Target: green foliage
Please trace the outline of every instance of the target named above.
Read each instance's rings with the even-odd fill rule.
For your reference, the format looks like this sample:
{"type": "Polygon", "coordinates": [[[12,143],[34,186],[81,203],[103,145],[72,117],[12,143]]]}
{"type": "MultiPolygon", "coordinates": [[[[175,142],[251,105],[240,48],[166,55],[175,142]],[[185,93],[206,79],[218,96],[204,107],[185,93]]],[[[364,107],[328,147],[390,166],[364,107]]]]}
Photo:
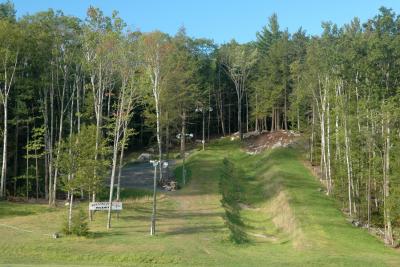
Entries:
{"type": "MultiPolygon", "coordinates": [[[[185,186],[183,183],[182,169],[183,167],[181,163],[180,165],[174,168],[174,176],[179,187],[181,187],[185,186]]],[[[191,166],[190,161],[189,163],[185,163],[185,167],[186,171],[185,181],[186,185],[191,181],[192,173],[190,166],[191,166]]]]}
{"type": "Polygon", "coordinates": [[[219,51],[220,57],[222,62],[234,83],[244,82],[250,74],[250,70],[257,60],[258,52],[253,46],[249,44],[241,45],[234,40],[229,43],[222,46],[219,51]]]}
{"type": "Polygon", "coordinates": [[[62,227],[62,232],[66,235],[87,236],[90,234],[89,229],[87,214],[81,208],[79,209],[74,211],[73,213],[72,219],[71,230],[69,230],[69,228],[68,219],[64,220],[63,229],[62,227]]]}
{"type": "MultiPolygon", "coordinates": [[[[295,35],[291,36],[287,30],[283,32],[280,30],[276,14],[269,18],[269,25],[264,27],[261,32],[257,33],[257,40],[256,45],[260,51],[258,59],[252,75],[251,84],[252,92],[251,96],[252,116],[253,120],[260,120],[272,113],[278,112],[278,117],[281,117],[280,113],[284,113],[284,119],[289,117],[289,99],[293,88],[293,84],[300,81],[300,73],[292,72],[290,70],[296,70],[304,59],[305,54],[304,50],[307,44],[307,38],[301,28],[295,35]]],[[[280,125],[276,125],[275,128],[280,128],[280,125]]]]}
{"type": "MultiPolygon", "coordinates": [[[[332,178],[332,194],[341,201],[343,210],[350,212],[355,219],[388,229],[390,223],[396,233],[400,225],[399,205],[400,165],[399,109],[400,93],[400,18],[393,10],[381,7],[377,15],[364,22],[354,19],[342,27],[329,22],[322,24],[322,35],[310,37],[302,28],[292,34],[280,28],[277,15],[273,14],[266,25],[257,33],[255,42],[242,44],[232,41],[218,47],[210,40],[189,38],[182,27],[174,37],[158,31],[148,33],[130,32],[116,11],[107,17],[99,8],[89,7],[85,21],[52,10],[24,16],[16,21],[13,2],[7,1],[0,4],[0,57],[2,61],[0,96],[3,105],[8,104],[9,123],[5,174],[14,177],[6,181],[6,191],[19,195],[28,195],[32,188],[32,165],[23,176],[22,152],[39,164],[35,170],[40,182],[60,174],[64,191],[83,190],[89,192],[100,192],[107,174],[109,152],[106,144],[119,133],[114,124],[117,117],[122,118],[128,130],[116,148],[120,149],[151,145],[155,142],[155,97],[160,101],[162,145],[167,147],[178,140],[172,137],[181,130],[182,118],[187,121],[188,132],[200,133],[199,115],[193,115],[196,107],[212,106],[214,110],[206,120],[210,135],[234,131],[241,126],[241,121],[247,114],[253,122],[263,124],[256,130],[269,130],[273,120],[277,125],[271,130],[279,129],[285,121],[290,129],[299,130],[310,138],[312,161],[321,168],[322,178],[328,180],[328,167],[332,178]],[[100,142],[97,160],[95,148],[96,133],[109,139],[100,142]],[[27,136],[31,141],[21,138],[26,128],[34,129],[27,136]],[[127,138],[140,131],[140,140],[127,138]],[[98,129],[93,126],[82,126],[79,133],[78,125],[92,125],[97,119],[98,129]],[[238,114],[237,122],[230,116],[238,114]],[[58,148],[58,138],[63,140],[58,148]],[[118,106],[125,107],[116,112],[118,106]]],[[[225,218],[231,222],[240,219],[235,198],[228,193],[238,189],[224,182],[226,188],[225,201],[230,209],[225,218]]],[[[39,191],[43,191],[44,184],[40,184],[39,191]]],[[[7,132],[1,129],[0,136],[7,132]]]]}
{"type": "Polygon", "coordinates": [[[2,3],[0,3],[0,20],[7,20],[11,22],[16,22],[16,12],[15,7],[12,1],[8,0],[6,2],[2,3]]]}
{"type": "Polygon", "coordinates": [[[96,127],[92,125],[89,126],[83,126],[80,132],[63,141],[60,146],[60,154],[59,161],[56,163],[59,168],[62,179],[63,180],[64,190],[71,191],[78,189],[82,189],[91,192],[98,192],[103,185],[103,180],[109,166],[107,158],[109,151],[103,140],[98,147],[98,159],[95,161],[96,145],[96,127]]]}
{"type": "MultiPolygon", "coordinates": [[[[286,148],[250,156],[240,149],[240,144],[225,138],[210,144],[206,151],[197,153],[188,159],[193,176],[190,184],[181,191],[171,194],[163,194],[157,203],[160,214],[159,235],[155,239],[149,237],[148,233],[151,201],[146,197],[136,200],[126,201],[123,211],[113,230],[109,231],[104,228],[105,213],[96,213],[94,221],[90,223],[91,238],[81,238],[53,239],[43,235],[56,232],[61,224],[62,216],[66,212],[64,207],[55,208],[51,213],[46,205],[19,204],[4,202],[0,202],[0,215],[2,224],[16,225],[34,231],[33,233],[21,233],[14,229],[0,226],[0,264],[8,265],[13,264],[51,266],[64,264],[67,258],[69,265],[81,265],[85,263],[92,265],[150,266],[159,265],[186,266],[324,266],[390,266],[399,262],[399,254],[396,250],[386,247],[374,237],[368,234],[366,230],[357,228],[348,223],[340,211],[340,204],[318,191],[321,186],[304,165],[299,154],[294,150],[286,148]],[[250,240],[257,239],[248,245],[238,246],[225,241],[229,231],[221,218],[225,211],[221,206],[218,185],[222,169],[224,156],[246,174],[241,185],[246,188],[246,194],[252,196],[251,204],[255,210],[241,210],[241,217],[244,222],[257,227],[246,229],[250,232],[261,231],[268,234],[267,238],[255,238],[249,235],[250,240]],[[295,238],[287,235],[278,230],[272,221],[272,213],[262,208],[281,190],[285,191],[290,198],[289,203],[300,229],[304,235],[298,247],[293,246],[295,238]],[[247,181],[248,174],[255,178],[247,181]],[[19,213],[12,214],[13,209],[19,213]]],[[[276,205],[274,210],[281,211],[281,205],[276,205]]]]}
{"type": "Polygon", "coordinates": [[[282,33],[279,28],[279,24],[277,14],[275,13],[268,19],[269,21],[268,26],[264,26],[261,31],[256,33],[257,41],[257,46],[260,51],[261,55],[266,55],[270,47],[281,37],[282,33]]]}
{"type": "Polygon", "coordinates": [[[32,129],[32,136],[29,142],[26,147],[29,152],[29,158],[40,158],[44,156],[45,155],[45,151],[43,150],[45,146],[44,139],[46,129],[42,126],[43,127],[36,127],[32,129]],[[36,152],[35,154],[32,152],[36,152]]]}

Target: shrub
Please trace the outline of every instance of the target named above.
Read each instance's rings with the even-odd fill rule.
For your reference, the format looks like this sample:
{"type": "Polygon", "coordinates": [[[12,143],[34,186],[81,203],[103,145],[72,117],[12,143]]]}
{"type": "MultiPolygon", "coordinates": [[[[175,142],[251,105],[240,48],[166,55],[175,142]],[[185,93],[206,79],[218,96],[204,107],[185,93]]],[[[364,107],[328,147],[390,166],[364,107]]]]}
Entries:
{"type": "Polygon", "coordinates": [[[81,209],[77,211],[73,212],[71,225],[71,229],[69,229],[68,220],[68,215],[67,217],[64,221],[64,226],[63,224],[62,232],[66,235],[87,236],[89,235],[89,228],[87,220],[87,216],[85,212],[81,209]]]}

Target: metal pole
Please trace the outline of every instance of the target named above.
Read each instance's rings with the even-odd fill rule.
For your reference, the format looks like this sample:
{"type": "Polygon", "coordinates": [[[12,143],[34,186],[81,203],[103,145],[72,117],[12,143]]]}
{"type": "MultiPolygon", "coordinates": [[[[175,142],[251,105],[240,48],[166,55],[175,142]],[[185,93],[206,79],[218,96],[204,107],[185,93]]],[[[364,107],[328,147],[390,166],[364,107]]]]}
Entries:
{"type": "Polygon", "coordinates": [[[151,224],[150,235],[153,236],[155,235],[156,229],[155,230],[156,222],[156,194],[157,186],[156,188],[157,172],[157,165],[159,165],[155,163],[153,164],[154,168],[154,172],[153,187],[153,206],[152,213],[151,224]]]}
{"type": "Polygon", "coordinates": [[[185,161],[185,152],[184,150],[183,157],[183,166],[182,170],[183,182],[184,186],[186,183],[186,176],[185,161]]]}

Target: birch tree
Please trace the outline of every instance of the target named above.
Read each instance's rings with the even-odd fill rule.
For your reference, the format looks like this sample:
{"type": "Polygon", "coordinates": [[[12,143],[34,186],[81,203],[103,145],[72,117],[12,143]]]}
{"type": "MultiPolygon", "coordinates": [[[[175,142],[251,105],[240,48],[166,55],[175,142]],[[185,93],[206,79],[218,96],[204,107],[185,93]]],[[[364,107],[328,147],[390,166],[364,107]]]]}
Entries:
{"type": "Polygon", "coordinates": [[[0,99],[3,106],[3,118],[4,122],[3,131],[2,167],[1,170],[0,193],[0,198],[6,197],[7,162],[8,131],[8,104],[11,90],[14,84],[17,70],[20,50],[20,34],[17,25],[11,23],[5,20],[0,20],[0,58],[1,62],[0,85],[0,99]]]}
{"type": "MultiPolygon", "coordinates": [[[[108,39],[112,44],[113,36],[113,31],[110,32],[111,22],[109,18],[105,17],[100,9],[92,7],[90,7],[87,12],[87,21],[83,28],[83,34],[82,38],[83,48],[83,66],[90,79],[89,87],[92,93],[96,125],[96,142],[95,146],[97,151],[102,138],[103,114],[103,108],[105,93],[109,84],[107,84],[108,76],[112,70],[110,63],[112,62],[107,59],[107,51],[108,39]]],[[[93,184],[92,193],[92,201],[95,201],[96,197],[96,187],[99,185],[93,184]]],[[[96,161],[99,156],[97,152],[94,156],[96,161]]],[[[97,170],[93,169],[95,176],[96,174],[97,170]]]]}
{"type": "MultiPolygon", "coordinates": [[[[151,84],[151,92],[153,97],[156,115],[156,134],[158,147],[159,169],[159,180],[162,180],[162,147],[161,124],[160,125],[161,113],[160,98],[163,86],[165,62],[164,61],[169,47],[167,35],[157,31],[143,35],[141,42],[141,52],[144,65],[151,84]]],[[[155,218],[152,218],[150,235],[155,235],[155,218]]],[[[155,211],[156,203],[156,199],[153,203],[153,208],[155,211]]]]}
{"type": "Polygon", "coordinates": [[[223,65],[225,70],[232,80],[234,84],[236,92],[237,100],[238,117],[237,118],[238,126],[238,130],[240,139],[243,139],[242,118],[242,105],[243,97],[245,94],[247,83],[247,79],[250,73],[251,68],[252,68],[256,61],[257,55],[257,50],[248,45],[240,45],[234,41],[231,42],[223,46],[220,51],[223,65]]]}
{"type": "Polygon", "coordinates": [[[94,167],[98,170],[98,174],[105,175],[109,162],[104,159],[108,152],[103,141],[100,143],[96,150],[95,142],[96,128],[94,125],[82,127],[81,131],[63,140],[59,145],[60,156],[58,158],[56,164],[59,170],[62,181],[62,188],[70,194],[69,200],[68,221],[69,230],[71,230],[71,226],[74,202],[74,197],[81,189],[88,190],[91,188],[94,179],[97,179],[97,175],[94,175],[93,171],[94,167]],[[94,153],[99,153],[102,157],[96,160],[94,158],[94,153]]]}
{"type": "MultiPolygon", "coordinates": [[[[125,40],[119,40],[116,51],[116,65],[119,66],[118,72],[121,79],[121,85],[115,112],[114,110],[113,141],[112,165],[110,183],[109,204],[107,222],[107,229],[111,229],[111,215],[115,178],[117,170],[118,160],[118,151],[123,159],[123,152],[126,140],[128,137],[128,131],[127,127],[132,115],[133,109],[136,102],[137,90],[137,85],[135,82],[135,73],[138,67],[136,59],[137,57],[137,51],[133,51],[133,44],[129,43],[125,40]]],[[[120,175],[118,175],[118,187],[117,198],[119,201],[119,195],[120,175]]],[[[120,164],[122,164],[122,160],[120,160],[120,164]]]]}

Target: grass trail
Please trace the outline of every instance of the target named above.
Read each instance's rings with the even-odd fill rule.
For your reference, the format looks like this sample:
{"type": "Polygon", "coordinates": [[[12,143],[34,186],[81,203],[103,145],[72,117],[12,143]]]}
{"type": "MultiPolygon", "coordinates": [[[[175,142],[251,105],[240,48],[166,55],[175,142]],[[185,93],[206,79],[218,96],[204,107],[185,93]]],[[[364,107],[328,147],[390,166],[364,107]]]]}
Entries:
{"type": "Polygon", "coordinates": [[[105,229],[106,213],[95,214],[95,221],[90,225],[93,236],[89,238],[65,237],[58,239],[52,239],[44,235],[59,230],[67,210],[63,206],[52,211],[41,205],[11,204],[0,202],[0,224],[14,225],[33,233],[18,231],[0,226],[0,265],[11,266],[57,265],[78,266],[223,266],[400,266],[400,252],[387,248],[364,230],[355,228],[347,223],[334,201],[317,190],[321,186],[303,165],[296,150],[280,149],[253,156],[241,151],[238,143],[222,140],[213,143],[206,151],[193,154],[187,162],[191,175],[187,187],[177,192],[159,194],[157,232],[157,237],[149,237],[149,222],[151,211],[151,198],[143,193],[140,198],[132,198],[127,193],[124,202],[124,210],[118,220],[114,217],[111,232],[105,229]],[[223,161],[226,156],[242,171],[238,183],[240,194],[240,216],[245,225],[241,228],[249,236],[249,242],[236,246],[229,239],[230,232],[223,219],[224,210],[221,206],[218,186],[223,161]]]}

